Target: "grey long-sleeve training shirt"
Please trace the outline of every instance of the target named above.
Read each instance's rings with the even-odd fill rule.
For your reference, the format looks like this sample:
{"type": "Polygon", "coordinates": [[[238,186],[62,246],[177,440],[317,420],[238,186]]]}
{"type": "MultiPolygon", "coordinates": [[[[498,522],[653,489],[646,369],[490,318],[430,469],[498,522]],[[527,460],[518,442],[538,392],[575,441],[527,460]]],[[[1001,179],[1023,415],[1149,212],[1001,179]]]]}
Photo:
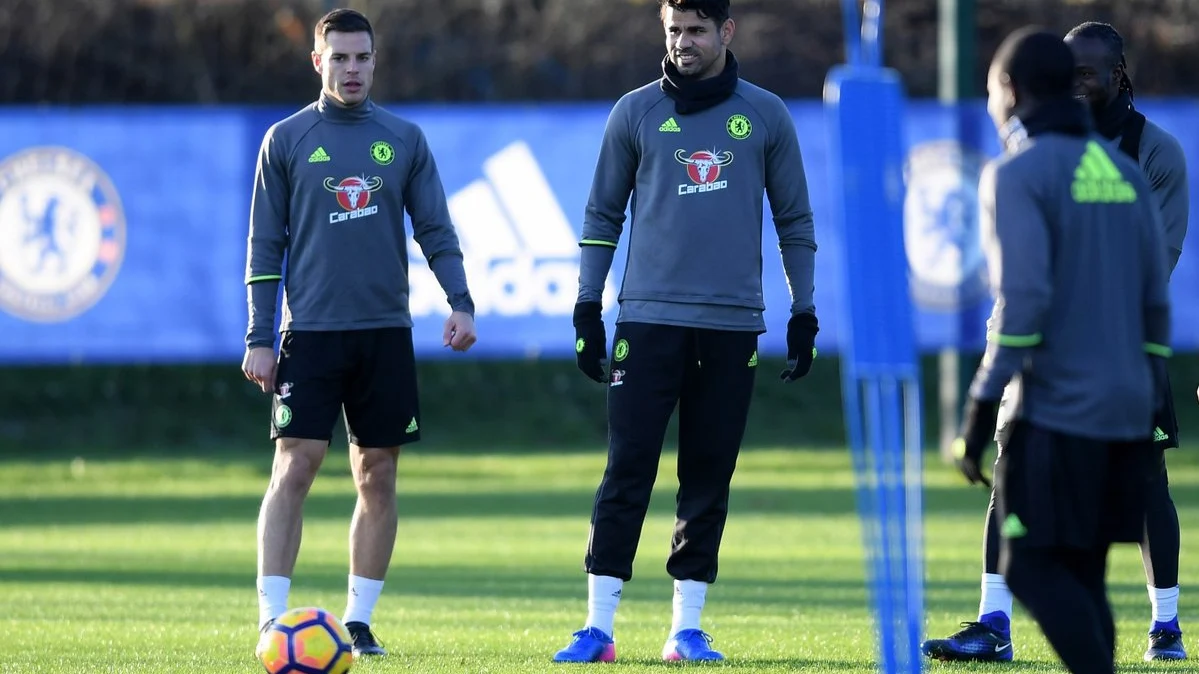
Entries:
{"type": "Polygon", "coordinates": [[[1049,133],[1025,140],[1014,152],[989,164],[980,181],[984,248],[997,297],[989,324],[988,347],[970,390],[973,398],[996,401],[1014,376],[1019,380],[1018,394],[1005,399],[1009,418],[1021,418],[1048,430],[1107,441],[1139,440],[1151,436],[1155,394],[1149,354],[1169,356],[1170,307],[1167,289],[1168,263],[1158,208],[1140,168],[1098,136],[1080,137],[1049,133]]]}
{"type": "MultiPolygon", "coordinates": [[[[1188,228],[1189,214],[1189,189],[1185,153],[1176,138],[1150,120],[1146,120],[1138,151],[1140,167],[1148,182],[1159,210],[1164,231],[1171,274],[1179,261],[1188,228]]],[[[1122,137],[1118,136],[1111,140],[1112,147],[1118,147],[1122,137]]]]}
{"type": "Polygon", "coordinates": [[[278,283],[285,282],[281,330],[324,331],[413,326],[408,304],[408,260],[404,214],[411,216],[414,237],[427,259],[453,310],[473,313],[460,247],[448,210],[445,193],[432,153],[420,128],[367,101],[349,109],[321,96],[319,100],[268,129],[259,154],[252,202],[246,273],[249,309],[248,346],[272,346],[278,283]],[[285,252],[288,273],[283,273],[285,252]]]}
{"type": "MultiPolygon", "coordinates": [[[[1171,134],[1147,119],[1138,148],[1138,157],[1141,170],[1147,180],[1160,215],[1163,228],[1169,268],[1171,276],[1180,258],[1188,229],[1189,215],[1189,189],[1185,154],[1179,142],[1171,134]]],[[[1005,391],[997,424],[996,440],[1003,444],[1009,434],[1012,417],[1018,410],[1018,402],[1020,397],[1019,380],[1014,380],[1005,391]]],[[[1123,136],[1117,135],[1108,143],[1112,151],[1118,151],[1123,136]]]]}
{"type": "Polygon", "coordinates": [[[769,199],[791,297],[791,313],[813,312],[815,238],[804,168],[793,120],[780,97],[740,79],[731,98],[697,114],[679,115],[656,81],[624,95],[613,107],[607,122],[583,225],[579,301],[599,301],[624,224],[626,207],[632,197],[627,264],[619,296],[621,307],[618,322],[643,322],[706,328],[764,331],[762,279],[763,192],[769,199]]]}

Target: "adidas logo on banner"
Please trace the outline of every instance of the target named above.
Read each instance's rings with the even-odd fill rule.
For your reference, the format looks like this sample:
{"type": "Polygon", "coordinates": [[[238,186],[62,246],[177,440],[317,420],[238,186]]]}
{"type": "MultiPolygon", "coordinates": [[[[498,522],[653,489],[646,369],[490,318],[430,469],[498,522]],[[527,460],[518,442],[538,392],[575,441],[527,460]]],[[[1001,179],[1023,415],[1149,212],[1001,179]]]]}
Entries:
{"type": "Polygon", "coordinates": [[[308,158],[308,163],[318,163],[331,161],[331,158],[323,148],[319,146],[308,158]]]}
{"type": "MultiPolygon", "coordinates": [[[[447,203],[463,249],[467,277],[478,315],[523,316],[532,315],[571,316],[577,295],[578,281],[579,235],[565,214],[546,177],[526,142],[516,141],[483,161],[482,176],[449,196],[447,203]]],[[[410,309],[413,316],[439,316],[449,314],[444,295],[418,247],[409,236],[411,286],[410,309]]],[[[605,289],[605,305],[615,298],[616,290],[611,278],[605,289]]]]}
{"type": "Polygon", "coordinates": [[[659,132],[681,132],[681,128],[673,117],[669,117],[659,128],[659,132]]]}

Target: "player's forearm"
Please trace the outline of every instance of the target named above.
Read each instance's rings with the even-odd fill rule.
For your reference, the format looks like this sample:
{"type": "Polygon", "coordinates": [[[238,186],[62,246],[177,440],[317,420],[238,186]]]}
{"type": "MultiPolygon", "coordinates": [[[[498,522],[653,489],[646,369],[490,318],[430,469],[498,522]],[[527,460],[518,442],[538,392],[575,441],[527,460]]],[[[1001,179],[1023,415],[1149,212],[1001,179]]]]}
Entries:
{"type": "Polygon", "coordinates": [[[249,283],[247,287],[247,298],[249,309],[249,323],[246,341],[247,347],[264,347],[273,348],[275,339],[274,334],[275,320],[279,281],[278,279],[269,279],[249,283]]]}
{"type": "Polygon", "coordinates": [[[613,261],[616,245],[594,244],[585,243],[581,245],[580,260],[580,272],[578,298],[578,302],[601,302],[607,277],[613,261]]]}
{"type": "Polygon", "coordinates": [[[473,300],[470,294],[465,273],[462,254],[446,253],[432,258],[429,262],[432,271],[446,295],[452,311],[468,313],[473,316],[475,311],[473,300]]]}
{"type": "Polygon", "coordinates": [[[791,300],[791,315],[814,311],[814,284],[815,246],[804,243],[780,244],[780,250],[784,271],[787,279],[791,300]]]}
{"type": "Polygon", "coordinates": [[[609,200],[605,203],[596,202],[593,194],[593,201],[589,203],[586,209],[582,230],[581,246],[594,245],[614,248],[618,243],[622,232],[625,215],[624,208],[627,203],[627,196],[624,203],[617,206],[618,198],[609,200]]]}
{"type": "Polygon", "coordinates": [[[971,397],[977,400],[995,402],[1001,399],[1006,386],[1020,369],[1027,352],[1027,347],[1014,347],[991,343],[988,348],[989,352],[978,369],[969,391],[971,397]]]}

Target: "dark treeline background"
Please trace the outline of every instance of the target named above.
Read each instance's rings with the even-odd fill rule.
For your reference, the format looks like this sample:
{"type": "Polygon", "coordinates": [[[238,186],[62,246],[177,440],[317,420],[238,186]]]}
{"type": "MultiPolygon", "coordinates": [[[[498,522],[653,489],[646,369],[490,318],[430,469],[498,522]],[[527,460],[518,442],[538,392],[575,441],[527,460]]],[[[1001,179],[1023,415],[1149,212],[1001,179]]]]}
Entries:
{"type": "MultiPolygon", "coordinates": [[[[307,62],[313,21],[328,8],[344,4],[365,11],[377,25],[380,66],[376,82],[379,100],[479,102],[497,101],[606,100],[657,77],[663,48],[655,0],[204,0],[61,0],[50,5],[36,0],[0,1],[0,103],[289,103],[311,99],[317,81],[307,62]]],[[[1006,32],[1033,22],[1060,33],[1085,20],[1110,21],[1126,36],[1131,73],[1138,92],[1148,95],[1188,95],[1199,89],[1199,2],[1189,0],[977,0],[977,58],[971,67],[981,88],[988,58],[1006,32]]],[[[839,0],[733,0],[739,31],[733,47],[742,63],[744,76],[788,98],[819,97],[828,68],[845,59],[839,0]]],[[[901,71],[913,97],[937,95],[937,0],[892,0],[886,4],[886,60],[901,71]]]]}

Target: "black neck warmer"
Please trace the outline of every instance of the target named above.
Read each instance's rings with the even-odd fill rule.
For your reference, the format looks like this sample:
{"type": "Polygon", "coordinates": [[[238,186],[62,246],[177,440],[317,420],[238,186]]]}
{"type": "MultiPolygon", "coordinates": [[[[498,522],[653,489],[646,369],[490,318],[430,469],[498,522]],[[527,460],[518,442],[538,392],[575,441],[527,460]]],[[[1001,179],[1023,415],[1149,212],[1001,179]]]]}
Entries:
{"type": "Polygon", "coordinates": [[[1101,135],[1110,140],[1122,134],[1124,126],[1134,109],[1131,97],[1127,91],[1121,90],[1117,96],[1100,112],[1096,114],[1096,129],[1101,135]]]}
{"type": "Polygon", "coordinates": [[[702,79],[683,76],[667,56],[662,61],[663,77],[661,81],[661,90],[674,100],[677,114],[683,115],[700,112],[715,106],[727,99],[734,93],[739,79],[739,65],[731,51],[726,50],[726,64],[721,73],[713,77],[702,79]]]}

